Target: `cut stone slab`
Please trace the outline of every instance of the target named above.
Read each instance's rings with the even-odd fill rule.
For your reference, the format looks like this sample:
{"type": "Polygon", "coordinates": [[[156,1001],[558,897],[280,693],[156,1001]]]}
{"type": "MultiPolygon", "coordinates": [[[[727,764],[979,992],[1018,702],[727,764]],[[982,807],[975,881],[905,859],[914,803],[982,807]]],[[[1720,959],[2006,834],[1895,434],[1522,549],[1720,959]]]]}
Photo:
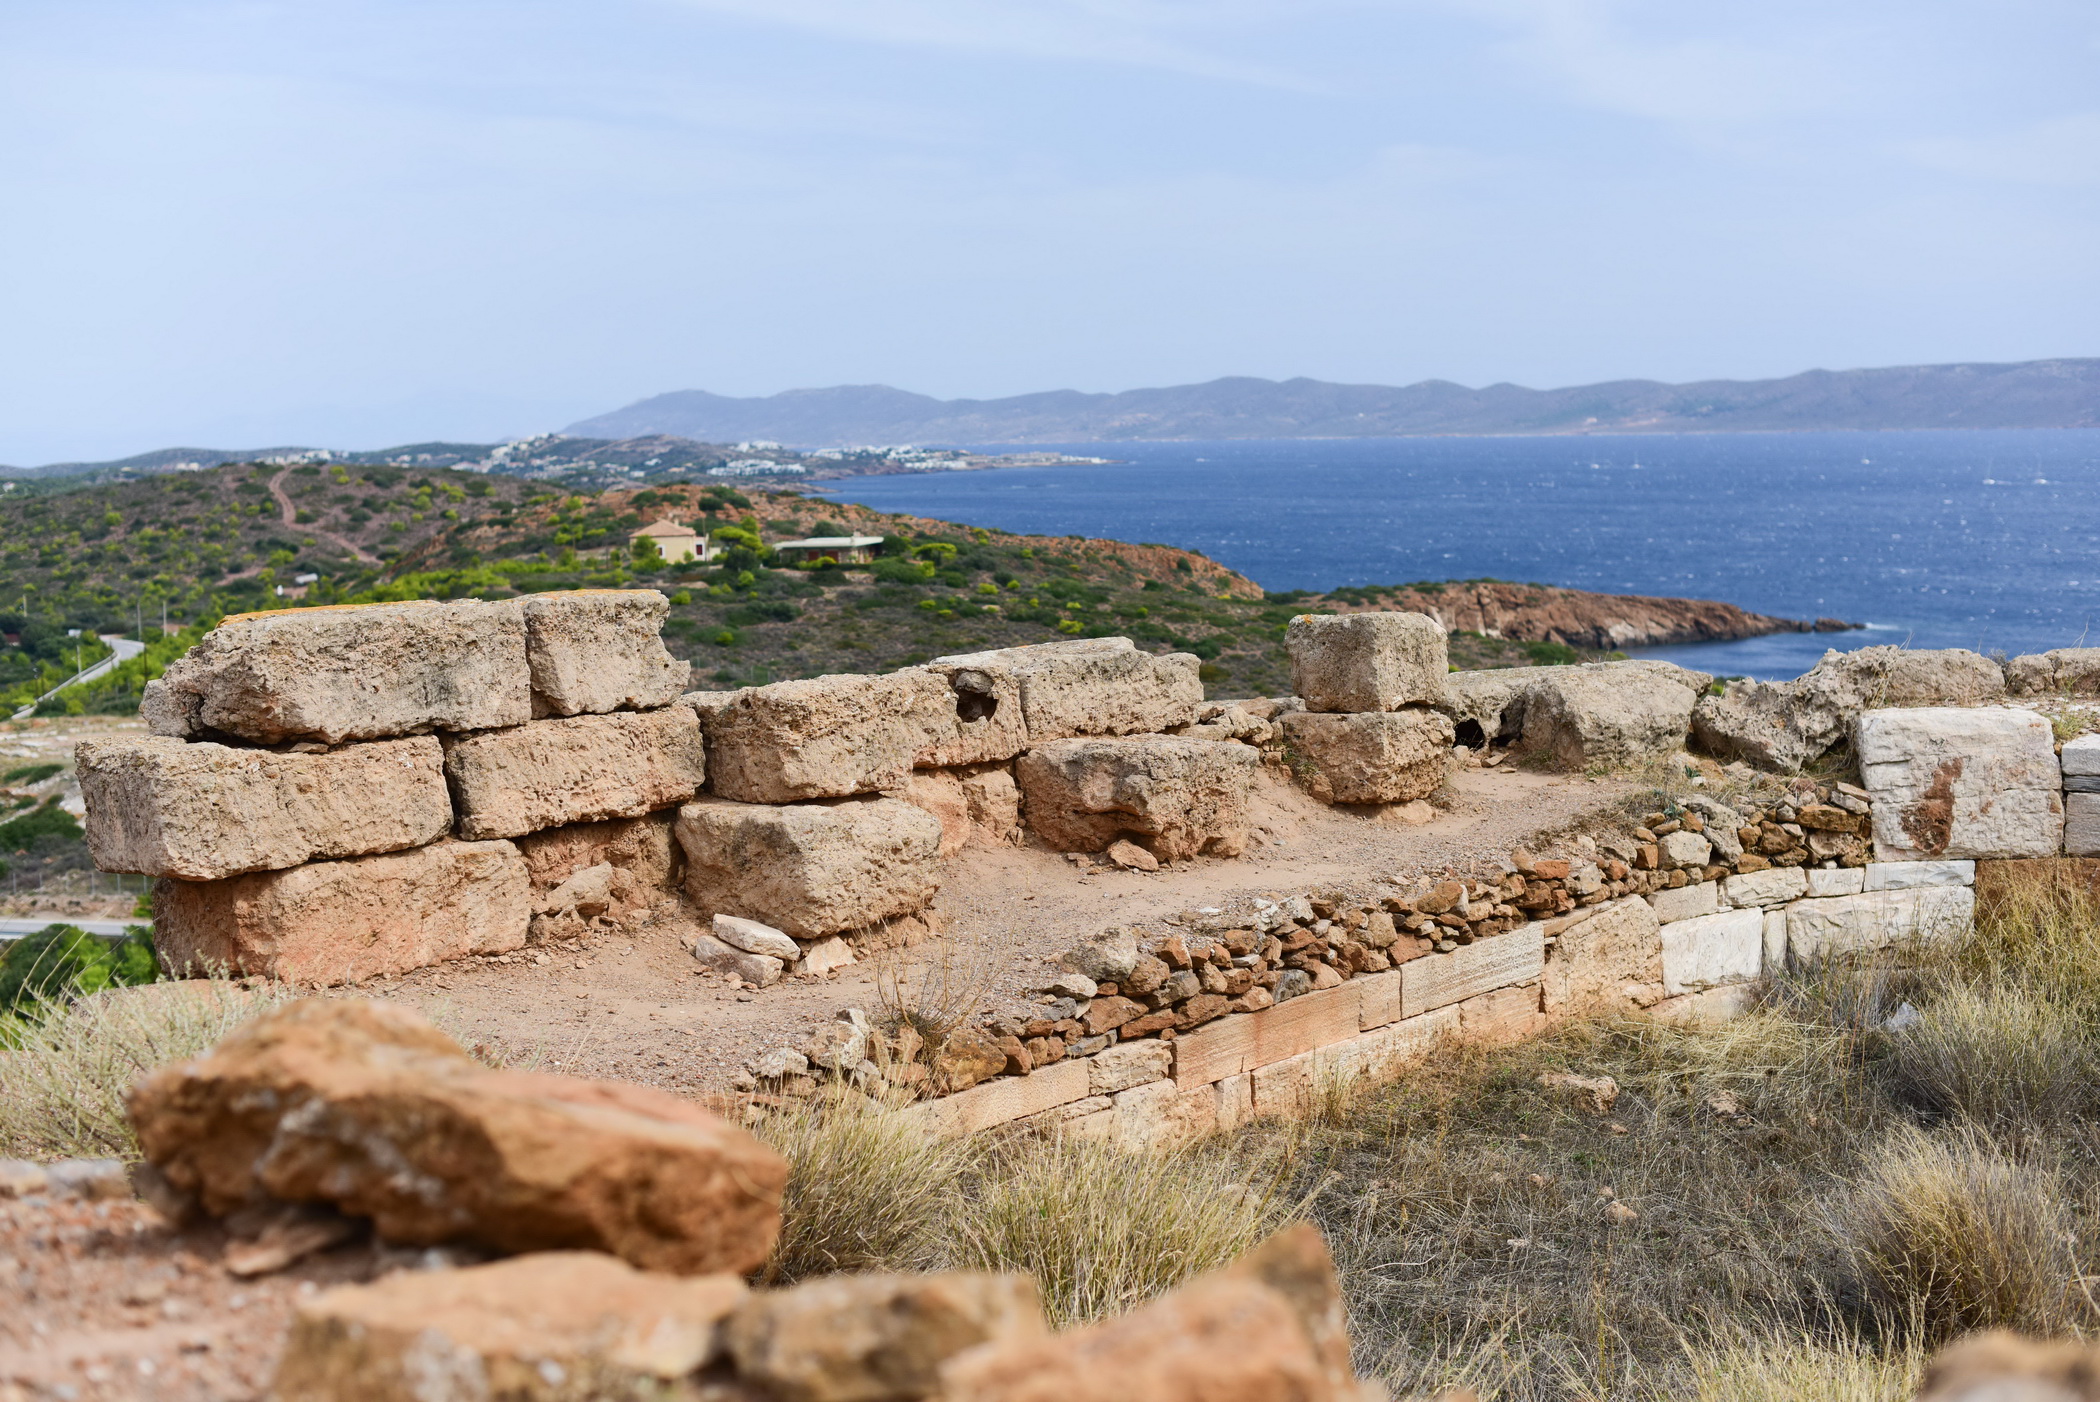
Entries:
{"type": "Polygon", "coordinates": [[[1168,736],[1146,736],[1123,739],[1066,739],[1040,744],[1018,760],[1016,770],[1027,826],[1058,851],[1099,852],[1123,837],[1133,840],[1163,861],[1179,861],[1204,853],[1235,857],[1245,848],[1253,783],[1262,761],[1258,750],[1237,743],[1168,736]]]}
{"type": "MultiPolygon", "coordinates": [[[[1624,897],[1597,907],[1587,918],[1562,929],[1547,955],[1543,980],[1544,1010],[1554,1013],[1598,1007],[1625,1007],[1636,1003],[1661,983],[1659,912],[1639,897],[1624,897]]],[[[1520,927],[1534,932],[1543,941],[1544,925],[1520,927]]]]}
{"type": "Polygon", "coordinates": [[[1823,957],[1873,951],[1907,941],[1937,941],[1965,935],[1973,926],[1974,890],[1963,885],[1866,892],[1861,895],[1797,901],[1785,909],[1788,959],[1798,966],[1823,957]]]}
{"type": "Polygon", "coordinates": [[[594,589],[533,594],[522,601],[534,717],[562,717],[622,710],[647,710],[670,705],[686,688],[691,665],[670,656],[659,633],[669,610],[669,600],[659,591],[594,589]]]}
{"type": "Polygon", "coordinates": [[[1093,1095],[1108,1095],[1167,1078],[1172,1071],[1174,1052],[1171,1044],[1154,1040],[1142,1040],[1112,1047],[1084,1061],[1089,1069],[1089,1090],[1093,1095]]]}
{"type": "Polygon", "coordinates": [[[1302,614],[1291,619],[1284,638],[1290,656],[1294,692],[1304,700],[1307,711],[1338,713],[1383,712],[1445,702],[1445,680],[1449,670],[1447,639],[1444,627],[1428,615],[1410,612],[1384,611],[1328,615],[1302,614]]]}
{"type": "Polygon", "coordinates": [[[1460,1005],[1452,1005],[1367,1032],[1349,1040],[1318,1048],[1255,1069],[1249,1074],[1252,1096],[1251,1115],[1287,1118],[1302,1113],[1328,1087],[1386,1083],[1396,1079],[1406,1070],[1428,1059],[1442,1045],[1460,1037],[1460,1005]]]}
{"type": "Polygon", "coordinates": [[[1647,895],[1645,899],[1654,910],[1657,921],[1667,923],[1715,913],[1721,908],[1721,887],[1719,882],[1697,882],[1680,888],[1667,888],[1647,895]]]}
{"type": "Polygon", "coordinates": [[[842,674],[778,683],[737,692],[729,702],[710,705],[703,719],[713,794],[741,802],[774,804],[903,789],[916,759],[942,727],[953,722],[957,696],[944,676],[930,670],[914,669],[881,676],[842,674]]]}
{"type": "Polygon", "coordinates": [[[915,1102],[900,1113],[918,1121],[933,1133],[955,1138],[1050,1111],[1086,1099],[1090,1094],[1090,1074],[1086,1059],[1065,1060],[1023,1076],[995,1078],[951,1096],[915,1102]]]}
{"type": "Polygon", "coordinates": [[[1346,804],[1394,804],[1426,798],[1446,782],[1454,733],[1450,718],[1434,710],[1414,709],[1365,713],[1293,712],[1280,718],[1296,775],[1312,794],[1323,802],[1346,804]]]}
{"type": "Polygon", "coordinates": [[[2100,695],[2100,648],[2068,648],[2014,657],[2005,664],[2007,690],[2014,696],[2100,695]]]}
{"type": "Polygon", "coordinates": [[[99,870],[208,881],[248,872],[291,868],[311,860],[366,855],[421,846],[443,837],[451,828],[452,814],[439,741],[427,736],[352,745],[327,754],[280,753],[155,737],[84,741],[75,750],[88,845],[99,870]]]}
{"type": "Polygon", "coordinates": [[[1973,860],[1946,861],[1874,862],[1862,868],[1864,891],[1898,890],[1932,886],[1972,886],[1975,881],[1976,864],[1973,860]]]}
{"type": "Polygon", "coordinates": [[[1534,923],[1445,952],[1423,956],[1401,966],[1402,1017],[1410,1017],[1502,987],[1538,980],[1544,969],[1543,925],[1534,923]]]}
{"type": "Polygon", "coordinates": [[[269,745],[290,740],[338,743],[433,732],[479,730],[520,724],[532,716],[523,615],[516,602],[467,601],[332,606],[245,614],[228,618],[169,668],[143,710],[156,734],[205,739],[214,731],[269,745]]]}
{"type": "Polygon", "coordinates": [[[1693,719],[1694,736],[1703,750],[1722,759],[1739,759],[1769,771],[1793,772],[1817,758],[1846,736],[1861,713],[1870,707],[1978,706],[2001,699],[2005,693],[2004,675],[1993,661],[1966,650],[1914,650],[1887,645],[1842,652],[1830,649],[1811,671],[1791,681],[1769,683],[1733,682],[1723,696],[1702,696],[1693,719]]]}
{"type": "Polygon", "coordinates": [[[2062,745],[2060,755],[2060,771],[2066,777],[2100,777],[2100,733],[2088,733],[2076,736],[2062,745]]]}
{"type": "Polygon", "coordinates": [[[771,956],[790,962],[801,958],[801,947],[783,932],[758,921],[718,913],[713,916],[712,931],[715,938],[748,953],[771,956]]]}
{"type": "Polygon", "coordinates": [[[1778,906],[1809,894],[1809,878],[1804,869],[1796,867],[1774,867],[1766,870],[1729,876],[1724,884],[1728,905],[1738,908],[1778,906]]]}
{"type": "Polygon", "coordinates": [[[1833,869],[1803,868],[1806,884],[1805,895],[1809,897],[1827,897],[1857,894],[1865,889],[1865,868],[1854,867],[1833,869]]]}
{"type": "Polygon", "coordinates": [[[1112,637],[1040,644],[938,658],[927,666],[951,677],[977,671],[1002,686],[1009,680],[1017,690],[1029,744],[1070,737],[1152,733],[1195,722],[1204,699],[1199,659],[1189,654],[1156,655],[1138,650],[1129,638],[1112,637]]]}
{"type": "Polygon", "coordinates": [[[483,1067],[419,1015],[399,1005],[356,999],[302,999],[253,1018],[201,1057],[157,1068],[131,1089],[126,1106],[144,1154],[171,1186],[217,1216],[269,1197],[288,1203],[325,1203],[350,1216],[369,1218],[382,1240],[411,1244],[468,1243],[504,1252],[576,1249],[607,1252],[639,1268],[686,1275],[750,1271],[767,1259],[777,1235],[787,1164],[746,1132],[680,1098],[647,1087],[483,1067]]]}
{"type": "Polygon", "coordinates": [[[2034,712],[2007,708],[1918,708],[1867,711],[1859,717],[1855,745],[1865,785],[1872,798],[1875,856],[1880,861],[2053,855],[2061,849],[2064,811],[2053,732],[2048,721],[2034,712]]]}
{"type": "Polygon", "coordinates": [[[1362,1030],[1363,980],[1351,980],[1334,987],[1305,993],[1260,1011],[1230,1015],[1181,1036],[1174,1042],[1174,1080],[1184,1088],[1211,1083],[1355,1037],[1362,1030]]]}
{"type": "Polygon", "coordinates": [[[1578,770],[1593,766],[1619,767],[1670,754],[1684,749],[1694,705],[1710,677],[1665,663],[1634,661],[1542,668],[1526,695],[1521,745],[1526,751],[1550,756],[1564,768],[1578,770]]]}
{"type": "Polygon", "coordinates": [[[2066,812],[2062,851],[2068,856],[2081,857],[2100,855],[2100,793],[2072,792],[2064,796],[2066,812]]]}
{"type": "Polygon", "coordinates": [[[186,977],[216,972],[264,976],[304,986],[338,985],[403,972],[470,955],[514,951],[525,943],[533,905],[524,859],[510,841],[462,842],[448,839],[405,852],[329,861],[203,883],[163,879],[154,888],[155,942],[164,970],[186,977]]]}
{"type": "Polygon", "coordinates": [[[621,712],[536,721],[509,729],[445,738],[445,768],[458,808],[458,833],[465,838],[512,837],[567,825],[640,816],[690,800],[706,779],[706,755],[694,712],[674,706],[647,712],[621,712]]]}
{"type": "Polygon", "coordinates": [[[1664,925],[1661,929],[1663,983],[1666,994],[1674,996],[1722,985],[1755,979],[1761,971],[1764,945],[1764,917],[1762,909],[1751,907],[1664,925]]]}
{"type": "Polygon", "coordinates": [[[929,814],[899,799],[866,798],[781,806],[738,803],[712,797],[680,808],[675,831],[687,862],[685,885],[688,896],[703,910],[762,921],[799,940],[812,940],[918,912],[931,902],[939,887],[940,823],[929,814]]]}
{"type": "Polygon", "coordinates": [[[660,1398],[711,1359],[717,1326],[750,1292],[731,1274],[690,1278],[636,1271],[614,1257],[594,1252],[538,1252],[461,1270],[395,1272],[372,1284],[344,1286],[298,1303],[270,1393],[284,1402],[434,1402],[433,1379],[471,1379],[477,1395],[515,1402],[570,1402],[579,1397],[629,1402],[660,1398]]]}

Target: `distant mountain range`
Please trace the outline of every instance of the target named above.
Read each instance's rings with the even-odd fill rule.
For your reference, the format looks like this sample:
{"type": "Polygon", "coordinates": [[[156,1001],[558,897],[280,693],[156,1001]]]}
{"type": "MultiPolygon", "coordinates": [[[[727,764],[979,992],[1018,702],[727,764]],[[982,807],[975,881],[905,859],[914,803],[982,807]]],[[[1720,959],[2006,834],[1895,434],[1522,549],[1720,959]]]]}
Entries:
{"type": "Polygon", "coordinates": [[[601,439],[670,434],[716,442],[768,440],[810,448],[875,443],[979,444],[1181,439],[1418,436],[1422,435],[2100,427],[2100,359],[2060,359],[2008,364],[1967,364],[1808,372],[1775,381],[1702,381],[1678,386],[1636,379],[1545,391],[1503,383],[1476,390],[1440,380],[1399,387],[1233,377],[1195,385],[1094,394],[1056,391],[989,400],[941,400],[880,385],[793,390],[761,398],[734,398],[693,390],[664,393],[568,426],[566,434],[601,439]]]}

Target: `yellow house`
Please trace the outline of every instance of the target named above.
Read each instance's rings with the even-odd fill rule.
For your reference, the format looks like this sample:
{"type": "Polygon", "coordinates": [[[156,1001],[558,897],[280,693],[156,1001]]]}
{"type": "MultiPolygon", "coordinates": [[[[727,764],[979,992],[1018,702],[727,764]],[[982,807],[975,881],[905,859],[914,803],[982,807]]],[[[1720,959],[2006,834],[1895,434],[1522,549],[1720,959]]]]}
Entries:
{"type": "Polygon", "coordinates": [[[644,538],[652,541],[665,561],[672,564],[707,560],[713,556],[713,542],[687,526],[668,520],[660,520],[644,526],[632,533],[629,544],[644,538]]]}

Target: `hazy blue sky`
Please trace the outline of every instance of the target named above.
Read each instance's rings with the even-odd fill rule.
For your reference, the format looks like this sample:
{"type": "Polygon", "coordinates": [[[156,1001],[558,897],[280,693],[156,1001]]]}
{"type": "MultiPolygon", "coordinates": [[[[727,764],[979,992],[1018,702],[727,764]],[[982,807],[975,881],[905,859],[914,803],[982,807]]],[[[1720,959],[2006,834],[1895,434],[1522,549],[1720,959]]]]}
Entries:
{"type": "Polygon", "coordinates": [[[1179,383],[1233,373],[1397,384],[1429,377],[1545,386],[1616,377],[1760,377],[1806,368],[2100,354],[2100,13],[2092,0],[711,0],[329,0],[6,0],[0,27],[0,463],[106,456],[173,444],[359,446],[528,432],[677,387],[739,394],[874,380],[944,396],[1179,383]]]}

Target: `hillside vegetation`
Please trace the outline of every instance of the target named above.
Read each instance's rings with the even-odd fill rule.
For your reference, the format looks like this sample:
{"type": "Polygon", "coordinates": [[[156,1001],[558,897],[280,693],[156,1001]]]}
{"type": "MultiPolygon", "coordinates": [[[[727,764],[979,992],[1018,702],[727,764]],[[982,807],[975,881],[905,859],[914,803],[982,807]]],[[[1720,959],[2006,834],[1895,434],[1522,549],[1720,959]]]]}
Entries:
{"type": "MultiPolygon", "coordinates": [[[[1323,601],[1302,591],[1276,597],[1208,558],[1172,547],[1066,537],[1020,536],[772,491],[683,484],[582,494],[512,477],[352,463],[287,467],[233,463],[213,469],[97,485],[73,492],[0,502],[0,686],[31,696],[69,672],[77,628],[92,650],[97,633],[146,637],[148,653],[45,704],[51,710],[122,712],[135,708],[140,688],[216,619],[232,612],[380,599],[491,597],[578,587],[659,587],[674,601],[665,637],[675,653],[694,661],[696,686],[735,686],[843,671],[880,672],[943,654],[1071,637],[1125,635],[1152,649],[1196,652],[1213,695],[1283,694],[1290,687],[1281,638],[1289,617],[1323,601]],[[628,543],[634,528],[666,517],[723,537],[727,553],[705,567],[637,556],[628,543]],[[851,532],[883,536],[882,558],[867,566],[787,567],[770,549],[784,539],[851,532]]],[[[1462,667],[1576,659],[1573,648],[1456,634],[1452,657],[1462,667]]]]}

